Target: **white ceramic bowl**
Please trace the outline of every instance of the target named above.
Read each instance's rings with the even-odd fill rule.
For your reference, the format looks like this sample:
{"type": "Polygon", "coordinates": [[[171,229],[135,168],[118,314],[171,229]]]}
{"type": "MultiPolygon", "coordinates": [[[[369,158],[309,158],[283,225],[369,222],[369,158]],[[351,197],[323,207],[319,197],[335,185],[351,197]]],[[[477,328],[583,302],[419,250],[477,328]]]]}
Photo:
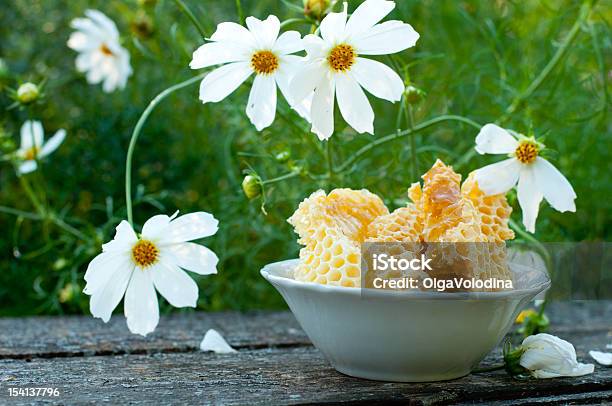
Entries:
{"type": "Polygon", "coordinates": [[[509,264],[515,276],[515,290],[500,292],[444,293],[412,291],[373,291],[363,294],[360,288],[339,287],[294,281],[293,270],[299,260],[288,260],[267,265],[261,271],[262,276],[278,290],[313,343],[325,356],[336,370],[351,376],[376,380],[406,382],[422,382],[454,379],[467,375],[504,338],[522,307],[551,284],[546,272],[516,264],[509,264]]]}

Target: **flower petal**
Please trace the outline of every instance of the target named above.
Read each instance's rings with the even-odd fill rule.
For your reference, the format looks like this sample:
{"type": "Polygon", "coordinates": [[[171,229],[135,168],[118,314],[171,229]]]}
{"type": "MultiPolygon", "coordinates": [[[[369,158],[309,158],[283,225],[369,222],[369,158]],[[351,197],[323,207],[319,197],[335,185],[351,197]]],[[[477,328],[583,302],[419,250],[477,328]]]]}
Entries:
{"type": "Polygon", "coordinates": [[[315,90],[311,109],[312,131],[318,136],[320,140],[325,140],[332,136],[334,129],[334,110],[335,88],[335,81],[331,78],[324,78],[319,84],[315,90]]]}
{"type": "Polygon", "coordinates": [[[320,25],[320,30],[321,36],[327,43],[335,43],[342,42],[345,38],[345,29],[347,17],[347,4],[345,1],[343,11],[338,13],[334,12],[330,13],[326,16],[325,16],[320,25]]]}
{"type": "Polygon", "coordinates": [[[129,252],[132,248],[134,244],[139,240],[131,225],[127,221],[123,220],[116,228],[116,233],[112,241],[102,245],[102,252],[129,252]]]}
{"type": "Polygon", "coordinates": [[[322,38],[312,34],[308,34],[302,40],[305,51],[306,49],[308,59],[313,61],[319,58],[323,58],[325,54],[327,46],[322,38]]]}
{"type": "Polygon", "coordinates": [[[291,81],[296,74],[300,69],[306,58],[293,55],[285,55],[281,57],[281,62],[278,70],[275,75],[276,84],[289,105],[303,118],[310,122],[310,109],[312,97],[307,97],[297,103],[295,102],[291,93],[290,86],[291,81]]]}
{"type": "Polygon", "coordinates": [[[515,186],[519,177],[522,166],[519,161],[514,158],[509,159],[488,165],[475,171],[475,177],[480,189],[487,195],[494,195],[508,192],[511,188],[515,186]]]}
{"type": "Polygon", "coordinates": [[[247,105],[246,112],[252,124],[253,124],[259,132],[273,123],[275,117],[277,100],[276,82],[274,76],[270,75],[256,75],[253,85],[251,89],[247,105]]]}
{"type": "Polygon", "coordinates": [[[23,162],[19,164],[17,170],[18,174],[27,174],[37,170],[38,166],[37,162],[34,160],[29,160],[23,162]]]}
{"type": "Polygon", "coordinates": [[[155,240],[162,237],[167,228],[170,223],[171,219],[168,215],[155,215],[146,221],[143,226],[142,233],[142,238],[148,240],[155,240]]]}
{"type": "Polygon", "coordinates": [[[272,52],[283,55],[290,54],[304,50],[304,45],[302,41],[301,34],[296,31],[286,31],[279,36],[272,48],[272,52]]]}
{"type": "Polygon", "coordinates": [[[221,335],[220,333],[213,329],[209,329],[206,333],[203,339],[200,344],[200,351],[211,351],[218,354],[234,353],[238,352],[233,348],[231,347],[221,335]]]}
{"type": "Polygon", "coordinates": [[[78,52],[92,51],[91,50],[99,47],[100,45],[99,41],[94,40],[91,36],[87,35],[80,31],[76,31],[71,34],[67,43],[68,47],[78,52]]]}
{"type": "Polygon", "coordinates": [[[177,266],[171,262],[163,260],[149,270],[156,289],[173,307],[196,307],[198,296],[198,289],[197,285],[193,279],[177,266]]]}
{"type": "Polygon", "coordinates": [[[320,62],[313,62],[307,64],[297,72],[291,80],[289,89],[293,103],[299,103],[311,95],[314,90],[324,81],[329,79],[326,75],[326,69],[320,62]]]}
{"type": "Polygon", "coordinates": [[[213,41],[233,43],[234,44],[240,44],[251,48],[255,47],[255,39],[249,30],[241,25],[233,22],[223,22],[218,24],[215,33],[209,38],[213,41]]]}
{"type": "Polygon", "coordinates": [[[211,214],[204,212],[194,212],[179,217],[171,221],[165,233],[161,238],[166,243],[179,243],[198,239],[214,235],[218,229],[218,221],[211,214]]]}
{"type": "Polygon", "coordinates": [[[489,123],[483,126],[475,139],[476,145],[475,149],[480,154],[508,154],[514,152],[520,143],[506,130],[494,124],[489,123]]]}
{"type": "Polygon", "coordinates": [[[523,214],[523,223],[527,231],[534,233],[535,231],[535,225],[539,210],[539,206],[543,196],[542,192],[538,189],[533,168],[527,166],[523,166],[519,178],[517,191],[519,204],[521,207],[523,214]]]}
{"type": "Polygon", "coordinates": [[[30,149],[34,147],[40,148],[43,144],[44,140],[44,133],[42,125],[40,121],[36,121],[28,120],[22,126],[20,131],[21,139],[21,148],[19,149],[26,150],[30,149]]]}
{"type": "Polygon", "coordinates": [[[126,291],[124,303],[124,312],[129,330],[133,333],[145,336],[156,328],[159,321],[159,314],[158,301],[151,275],[151,269],[135,269],[126,291]]]}
{"type": "Polygon", "coordinates": [[[358,54],[363,55],[383,55],[396,53],[414,46],[419,39],[419,35],[410,24],[395,20],[391,20],[377,25],[358,36],[353,39],[353,42],[358,54]]]}
{"type": "Polygon", "coordinates": [[[201,245],[189,242],[170,245],[166,247],[167,251],[171,254],[175,262],[180,268],[203,275],[216,274],[217,270],[216,268],[219,260],[216,254],[211,250],[201,245]]]}
{"type": "Polygon", "coordinates": [[[192,69],[199,69],[231,62],[245,61],[249,61],[249,51],[247,47],[242,46],[231,43],[221,42],[210,42],[200,46],[200,47],[194,51],[189,67],[192,69]]]}
{"type": "Polygon", "coordinates": [[[84,277],[86,284],[83,293],[88,295],[92,295],[103,289],[113,275],[116,270],[123,268],[128,268],[134,265],[130,265],[128,256],[121,254],[104,252],[97,255],[89,264],[84,277]]]}
{"type": "Polygon", "coordinates": [[[60,129],[44,144],[39,153],[39,157],[43,157],[47,156],[56,150],[61,144],[64,140],[66,135],[66,131],[64,129],[60,129]]]}
{"type": "Polygon", "coordinates": [[[336,77],[336,92],[338,100],[338,104],[341,114],[349,125],[359,133],[368,133],[373,134],[374,130],[373,131],[374,112],[365,94],[359,85],[350,74],[338,74],[336,77]]]}
{"type": "Polygon", "coordinates": [[[558,211],[563,212],[567,211],[576,212],[575,200],[577,196],[571,185],[561,172],[545,159],[538,156],[533,164],[538,189],[543,193],[544,197],[552,207],[558,211]]]}
{"type": "Polygon", "coordinates": [[[275,15],[269,15],[267,19],[262,21],[252,16],[246,18],[246,24],[249,30],[252,34],[258,46],[263,49],[271,49],[273,46],[278,36],[280,29],[280,21],[275,15]]]}
{"type": "Polygon", "coordinates": [[[352,36],[357,35],[371,29],[376,24],[391,12],[395,7],[395,1],[379,0],[366,0],[354,10],[346,25],[346,30],[347,36],[352,36]]]}
{"type": "Polygon", "coordinates": [[[245,62],[235,62],[215,69],[204,78],[200,86],[200,91],[199,98],[204,103],[221,101],[239,87],[253,72],[249,64],[245,62]]]}
{"type": "Polygon", "coordinates": [[[589,351],[589,355],[594,359],[600,364],[606,366],[611,366],[612,364],[612,353],[608,352],[594,351],[589,351]]]}
{"type": "Polygon", "coordinates": [[[110,37],[114,39],[119,39],[119,34],[117,28],[114,22],[103,13],[97,10],[91,9],[85,10],[85,15],[91,19],[101,30],[105,34],[110,37]]]}
{"type": "Polygon", "coordinates": [[[101,318],[104,322],[108,322],[114,309],[115,309],[123,297],[131,277],[134,273],[134,266],[127,257],[123,257],[121,262],[111,264],[118,266],[115,270],[107,269],[110,275],[104,284],[96,288],[92,287],[93,292],[90,299],[90,311],[93,316],[97,318],[101,318]]]}
{"type": "Polygon", "coordinates": [[[380,62],[368,59],[358,57],[350,72],[353,76],[362,87],[376,97],[393,102],[400,100],[405,87],[403,81],[398,74],[386,65],[380,62]]]}

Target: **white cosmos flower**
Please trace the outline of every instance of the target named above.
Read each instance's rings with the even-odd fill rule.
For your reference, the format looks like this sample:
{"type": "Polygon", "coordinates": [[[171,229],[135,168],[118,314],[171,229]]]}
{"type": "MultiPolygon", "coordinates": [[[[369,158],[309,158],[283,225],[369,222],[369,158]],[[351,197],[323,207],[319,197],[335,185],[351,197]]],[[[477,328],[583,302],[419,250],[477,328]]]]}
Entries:
{"type": "Polygon", "coordinates": [[[479,186],[488,196],[507,192],[518,183],[517,191],[519,203],[523,213],[523,223],[528,232],[535,232],[535,225],[539,210],[540,201],[544,198],[555,209],[561,212],[569,211],[576,212],[575,201],[576,195],[570,183],[550,162],[538,155],[543,146],[533,139],[522,136],[493,124],[485,124],[476,138],[476,151],[481,154],[503,154],[511,157],[500,162],[486,166],[477,170],[475,176],[479,186]]]}
{"type": "Polygon", "coordinates": [[[304,58],[291,54],[304,50],[300,34],[296,31],[286,31],[279,36],[280,22],[276,16],[270,15],[267,19],[262,21],[254,17],[247,17],[246,22],[247,28],[232,22],[220,23],[208,43],[201,46],[194,52],[190,67],[194,70],[224,64],[211,72],[201,82],[199,98],[204,103],[221,101],[234,91],[253,74],[255,74],[247,105],[246,113],[251,122],[259,131],[271,125],[275,117],[277,101],[277,86],[290,105],[301,115],[307,119],[305,103],[297,105],[293,103],[288,92],[289,82],[294,72],[304,58]]]}
{"type": "Polygon", "coordinates": [[[58,148],[65,138],[66,134],[65,130],[61,129],[56,132],[46,143],[44,140],[44,133],[42,124],[38,121],[26,121],[22,126],[20,131],[21,141],[20,147],[16,152],[17,158],[21,161],[17,168],[18,174],[25,174],[35,171],[38,167],[37,160],[46,157],[58,148]]]}
{"type": "Polygon", "coordinates": [[[576,351],[572,344],[553,335],[542,333],[525,338],[521,346],[524,351],[519,361],[520,365],[527,369],[535,378],[550,378],[567,376],[572,377],[580,376],[593,373],[594,369],[594,364],[584,364],[577,361],[576,351]]]}
{"type": "Polygon", "coordinates": [[[198,286],[183,270],[187,270],[201,275],[216,274],[217,256],[208,248],[188,241],[206,237],[215,234],[218,228],[218,222],[211,214],[204,212],[191,213],[176,218],[177,212],[171,217],[164,215],[157,215],[149,219],[143,226],[142,234],[138,236],[127,221],[123,221],[117,226],[115,238],[101,247],[103,252],[94,258],[89,265],[85,277],[87,283],[83,291],[90,296],[90,310],[93,316],[108,322],[113,311],[125,295],[124,311],[128,327],[132,333],[146,335],[155,329],[159,320],[159,312],[156,290],[174,307],[195,307],[198,296],[198,286]]]}
{"type": "Polygon", "coordinates": [[[88,18],[77,18],[71,21],[71,27],[78,31],[71,34],[67,44],[72,49],[80,53],[76,59],[76,67],[79,72],[86,72],[87,83],[94,84],[103,83],[103,90],[108,93],[124,88],[128,78],[132,73],[129,52],[120,45],[119,33],[114,22],[101,12],[96,10],[87,10],[85,13],[88,18]]]}
{"type": "Polygon", "coordinates": [[[395,2],[384,0],[366,0],[353,13],[347,22],[347,4],[344,2],[344,10],[339,13],[329,13],[322,21],[320,27],[321,37],[309,34],[303,39],[307,53],[307,61],[296,74],[291,83],[291,90],[294,101],[299,102],[307,98],[314,92],[310,113],[312,124],[312,131],[322,140],[329,138],[334,130],[334,105],[337,96],[340,111],[347,123],[359,133],[373,133],[374,112],[362,88],[376,97],[393,102],[400,100],[405,87],[402,79],[390,68],[383,63],[362,57],[362,55],[383,55],[396,53],[414,46],[419,38],[419,34],[408,24],[395,20],[378,23],[395,8],[395,2]]]}

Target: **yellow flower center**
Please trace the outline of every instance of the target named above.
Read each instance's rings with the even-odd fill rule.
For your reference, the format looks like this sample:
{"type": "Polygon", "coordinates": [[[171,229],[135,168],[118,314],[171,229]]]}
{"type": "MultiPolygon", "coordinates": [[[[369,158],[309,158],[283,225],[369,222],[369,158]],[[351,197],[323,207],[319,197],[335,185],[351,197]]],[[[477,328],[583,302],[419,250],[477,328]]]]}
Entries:
{"type": "Polygon", "coordinates": [[[104,42],[99,48],[102,53],[107,56],[113,56],[114,54],[108,47],[104,42]]]}
{"type": "Polygon", "coordinates": [[[539,149],[538,145],[534,142],[530,140],[522,140],[519,144],[515,151],[515,156],[520,162],[524,164],[528,164],[533,163],[536,159],[538,155],[539,149]]]}
{"type": "Polygon", "coordinates": [[[270,74],[278,69],[279,63],[277,56],[269,50],[262,50],[254,53],[251,59],[251,65],[254,71],[258,74],[270,74]]]}
{"type": "Polygon", "coordinates": [[[327,59],[330,67],[337,72],[345,72],[349,70],[354,63],[357,55],[353,47],[347,44],[341,44],[334,47],[329,54],[327,59]]]}
{"type": "Polygon", "coordinates": [[[145,268],[154,264],[157,262],[159,254],[159,250],[151,241],[145,240],[140,240],[132,247],[132,257],[135,263],[141,268],[145,268]]]}
{"type": "Polygon", "coordinates": [[[39,152],[39,149],[36,147],[32,147],[24,152],[23,155],[23,159],[26,160],[34,160],[37,156],[39,152]]]}

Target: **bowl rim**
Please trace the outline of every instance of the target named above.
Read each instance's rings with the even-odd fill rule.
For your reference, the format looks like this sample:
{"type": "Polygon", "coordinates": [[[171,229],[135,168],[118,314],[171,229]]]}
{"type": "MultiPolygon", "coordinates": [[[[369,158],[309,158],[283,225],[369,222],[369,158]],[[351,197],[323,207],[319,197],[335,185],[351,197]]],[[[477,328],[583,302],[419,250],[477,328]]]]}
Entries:
{"type": "MultiPolygon", "coordinates": [[[[297,281],[291,278],[274,274],[272,268],[286,265],[298,264],[299,259],[290,259],[267,264],[259,272],[266,280],[274,285],[279,285],[286,288],[328,294],[373,298],[378,298],[394,300],[403,300],[407,299],[416,300],[484,300],[519,299],[528,296],[535,296],[550,287],[551,283],[550,276],[546,272],[546,280],[530,288],[516,289],[507,291],[489,292],[447,292],[382,290],[374,289],[368,290],[365,294],[362,287],[346,287],[330,285],[325,285],[309,282],[297,281]]],[[[534,269],[544,275],[545,271],[515,263],[511,266],[534,269]]]]}

